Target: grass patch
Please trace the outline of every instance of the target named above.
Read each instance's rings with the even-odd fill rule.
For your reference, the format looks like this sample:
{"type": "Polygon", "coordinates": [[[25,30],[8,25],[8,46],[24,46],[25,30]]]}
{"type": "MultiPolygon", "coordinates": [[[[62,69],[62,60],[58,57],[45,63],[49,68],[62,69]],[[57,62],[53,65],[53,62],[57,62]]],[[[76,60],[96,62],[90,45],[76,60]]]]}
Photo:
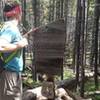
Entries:
{"type": "MultiPolygon", "coordinates": [[[[100,100],[100,84],[99,85],[98,89],[95,88],[95,84],[93,79],[89,80],[85,83],[85,95],[92,98],[92,100],[100,100]],[[97,93],[97,91],[98,91],[98,92],[97,93]]],[[[100,83],[100,79],[99,82],[100,83]]]]}
{"type": "Polygon", "coordinates": [[[71,71],[73,70],[70,70],[64,69],[64,73],[63,76],[64,74],[64,79],[69,79],[75,77],[75,74],[71,71]]]}
{"type": "MultiPolygon", "coordinates": [[[[94,80],[90,79],[92,80],[88,80],[85,84],[85,91],[96,91],[97,89],[96,90],[94,80]]],[[[100,90],[100,84],[99,85],[98,90],[100,90]]],[[[100,81],[99,79],[99,84],[100,82],[100,81]]]]}

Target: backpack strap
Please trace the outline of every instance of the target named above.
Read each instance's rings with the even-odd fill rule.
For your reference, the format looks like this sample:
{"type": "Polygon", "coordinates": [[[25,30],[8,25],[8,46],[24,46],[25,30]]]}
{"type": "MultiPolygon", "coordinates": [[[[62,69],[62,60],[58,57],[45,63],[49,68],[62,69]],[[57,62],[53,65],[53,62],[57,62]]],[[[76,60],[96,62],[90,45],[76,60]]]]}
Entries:
{"type": "Polygon", "coordinates": [[[0,59],[3,60],[4,60],[3,53],[0,52],[0,59]]]}
{"type": "Polygon", "coordinates": [[[16,57],[19,52],[19,50],[17,50],[15,51],[8,56],[9,57],[4,58],[3,53],[0,52],[0,60],[2,61],[3,65],[5,65],[11,61],[14,57],[16,57]]]}
{"type": "MultiPolygon", "coordinates": [[[[3,57],[3,53],[0,52],[0,70],[1,70],[2,66],[4,66],[4,57],[3,57]]],[[[1,71],[0,71],[1,72],[1,71]]]]}
{"type": "Polygon", "coordinates": [[[10,61],[15,57],[16,57],[19,51],[20,50],[17,50],[12,53],[4,60],[5,64],[6,64],[10,61]]]}

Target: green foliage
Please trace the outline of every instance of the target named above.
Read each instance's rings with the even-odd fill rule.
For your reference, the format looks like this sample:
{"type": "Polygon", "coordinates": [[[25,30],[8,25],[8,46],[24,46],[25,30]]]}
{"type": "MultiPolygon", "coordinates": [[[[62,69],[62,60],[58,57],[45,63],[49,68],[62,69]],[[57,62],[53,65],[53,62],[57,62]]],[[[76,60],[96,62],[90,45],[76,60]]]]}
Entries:
{"type": "Polygon", "coordinates": [[[95,2],[94,4],[95,0],[89,0],[89,16],[93,16],[94,12],[95,2]]]}
{"type": "Polygon", "coordinates": [[[88,91],[95,91],[95,86],[93,81],[88,81],[90,82],[86,82],[85,86],[85,90],[88,91]]]}
{"type": "Polygon", "coordinates": [[[24,75],[25,73],[25,77],[23,79],[23,83],[24,87],[28,87],[33,88],[41,85],[41,82],[34,81],[32,76],[32,72],[27,66],[25,69],[24,75]]]}
{"type": "Polygon", "coordinates": [[[100,95],[93,95],[92,98],[92,100],[100,100],[100,95]]]}
{"type": "MultiPolygon", "coordinates": [[[[94,82],[94,80],[88,80],[88,82],[86,82],[85,87],[85,89],[86,95],[92,98],[92,100],[100,100],[100,94],[96,94],[95,92],[96,90],[94,82]],[[89,93],[93,92],[92,93],[92,94],[89,93]]],[[[99,87],[98,91],[100,89],[100,85],[99,87]]],[[[100,84],[100,81],[99,82],[100,84]]]]}
{"type": "Polygon", "coordinates": [[[76,0],[70,0],[71,11],[71,15],[74,16],[76,16],[76,4],[77,6],[76,2],[77,4],[76,0]]]}
{"type": "Polygon", "coordinates": [[[75,76],[73,72],[70,70],[68,70],[64,69],[64,79],[69,79],[74,77],[75,76]]]}
{"type": "Polygon", "coordinates": [[[23,80],[23,83],[25,87],[28,87],[33,88],[37,87],[41,85],[41,83],[36,81],[33,81],[32,77],[28,77],[27,79],[23,80]]]}
{"type": "Polygon", "coordinates": [[[17,3],[20,4],[21,3],[20,0],[13,0],[17,3]]]}

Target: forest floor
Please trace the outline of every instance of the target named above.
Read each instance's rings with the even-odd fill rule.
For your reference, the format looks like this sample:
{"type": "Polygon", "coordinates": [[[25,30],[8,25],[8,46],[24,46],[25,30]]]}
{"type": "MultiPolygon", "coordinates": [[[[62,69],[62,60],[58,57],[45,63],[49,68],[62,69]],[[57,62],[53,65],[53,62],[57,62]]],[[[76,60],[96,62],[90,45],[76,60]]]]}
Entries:
{"type": "MultiPolygon", "coordinates": [[[[100,78],[98,75],[98,89],[96,89],[95,84],[94,78],[94,74],[93,69],[91,72],[91,69],[86,69],[85,72],[86,79],[85,80],[84,93],[84,99],[82,100],[100,100],[100,78]]],[[[74,76],[75,78],[75,74],[73,70],[74,69],[66,68],[65,69],[66,71],[64,73],[64,78],[66,78],[66,76],[70,77],[70,78],[74,76]]],[[[76,97],[80,95],[80,94],[79,90],[80,91],[79,89],[76,93],[76,91],[72,93],[76,95],[76,97]]]]}
{"type": "MultiPolygon", "coordinates": [[[[79,91],[77,92],[72,91],[72,93],[76,99],[74,100],[100,100],[100,78],[99,81],[99,86],[97,90],[95,87],[94,79],[94,75],[93,71],[89,70],[87,70],[86,69],[85,74],[88,78],[86,78],[84,92],[85,90],[84,94],[84,96],[85,94],[84,99],[80,99],[80,95],[79,91]]],[[[25,80],[24,78],[23,84],[24,82],[24,86],[30,88],[28,89],[32,88],[31,89],[36,87],[41,86],[41,82],[39,82],[33,81],[32,76],[32,72],[29,70],[26,71],[27,75],[25,76],[27,76],[25,80]]],[[[73,69],[65,68],[64,71],[64,75],[63,73],[64,77],[64,81],[66,79],[70,79],[74,77],[75,77],[75,73],[74,73],[73,69]]],[[[60,78],[58,77],[57,77],[58,79],[60,78]]]]}
{"type": "Polygon", "coordinates": [[[100,100],[100,80],[99,78],[99,83],[98,81],[99,85],[97,89],[96,88],[95,86],[94,79],[92,78],[88,80],[85,84],[85,96],[88,97],[92,98],[92,100],[100,100]]]}

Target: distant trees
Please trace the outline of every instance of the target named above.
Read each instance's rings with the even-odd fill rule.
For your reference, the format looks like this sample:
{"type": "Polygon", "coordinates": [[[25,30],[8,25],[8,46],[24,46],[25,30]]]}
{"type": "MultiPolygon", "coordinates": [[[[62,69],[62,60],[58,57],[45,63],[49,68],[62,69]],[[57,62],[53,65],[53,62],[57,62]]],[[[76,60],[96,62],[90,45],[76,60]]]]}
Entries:
{"type": "Polygon", "coordinates": [[[99,36],[98,38],[99,26],[99,19],[100,15],[97,13],[100,12],[99,6],[97,5],[100,5],[100,1],[96,0],[95,1],[95,5],[90,3],[94,1],[88,1],[87,2],[84,0],[77,0],[77,8],[76,21],[75,36],[74,53],[73,63],[76,68],[76,76],[77,82],[80,82],[76,84],[79,84],[80,83],[81,96],[83,97],[84,95],[84,83],[85,73],[85,69],[88,65],[92,65],[90,67],[92,66],[95,74],[94,75],[95,85],[97,89],[98,87],[98,64],[99,66],[98,60],[99,62],[98,57],[99,56],[98,51],[99,47],[98,42],[99,36]],[[87,38],[89,38],[89,34],[92,34],[90,39],[87,38]],[[94,13],[94,17],[91,17],[91,13],[93,15],[94,13]],[[95,7],[93,13],[93,9],[92,6],[95,7]],[[89,47],[89,50],[88,48],[86,52],[86,47],[89,47]],[[87,44],[86,41],[89,43],[91,44],[88,44],[87,44]],[[85,6],[86,2],[87,4],[87,6],[85,6]],[[90,30],[89,28],[92,26],[92,27],[90,30]],[[92,23],[90,26],[89,23],[92,23]],[[85,57],[89,56],[88,57],[88,58],[85,57]],[[91,63],[89,61],[90,59],[91,63]],[[89,9],[92,8],[91,10],[89,9]],[[92,30],[91,32],[89,31],[92,30]],[[92,52],[91,50],[92,48],[92,52]],[[88,55],[87,53],[88,51],[88,55]],[[87,10],[86,8],[87,7],[87,10]],[[90,42],[91,40],[91,43],[90,42]]]}

